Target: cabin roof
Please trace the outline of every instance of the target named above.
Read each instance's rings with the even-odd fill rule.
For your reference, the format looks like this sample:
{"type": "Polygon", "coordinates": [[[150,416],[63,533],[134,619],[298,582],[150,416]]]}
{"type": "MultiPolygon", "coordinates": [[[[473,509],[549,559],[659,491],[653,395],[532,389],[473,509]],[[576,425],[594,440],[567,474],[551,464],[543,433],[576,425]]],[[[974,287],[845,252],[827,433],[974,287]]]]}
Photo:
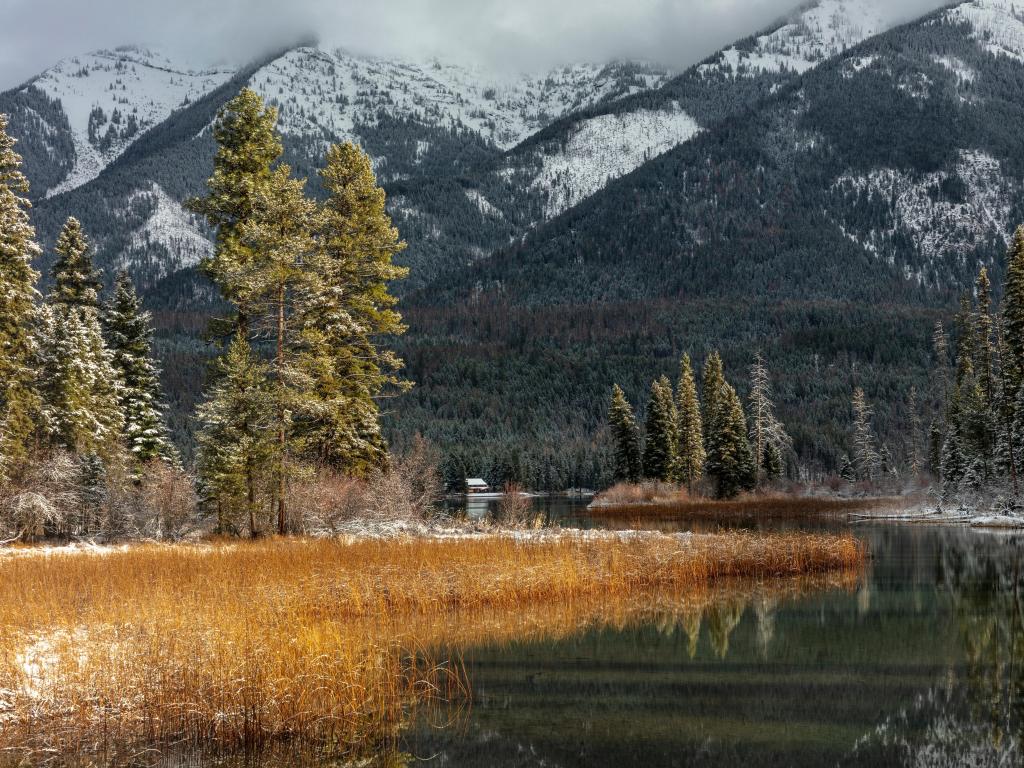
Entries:
{"type": "Polygon", "coordinates": [[[485,487],[488,485],[483,479],[477,478],[471,478],[466,480],[466,485],[472,487],[485,487]]]}

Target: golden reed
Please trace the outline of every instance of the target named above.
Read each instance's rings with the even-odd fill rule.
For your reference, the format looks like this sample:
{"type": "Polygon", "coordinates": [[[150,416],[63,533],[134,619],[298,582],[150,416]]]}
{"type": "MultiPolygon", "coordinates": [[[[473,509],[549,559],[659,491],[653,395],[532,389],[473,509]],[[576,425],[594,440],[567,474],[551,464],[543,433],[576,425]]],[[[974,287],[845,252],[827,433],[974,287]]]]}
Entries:
{"type": "Polygon", "coordinates": [[[336,540],[289,539],[188,545],[142,545],[94,552],[16,551],[0,554],[0,760],[59,760],[61,755],[107,755],[146,748],[154,752],[204,748],[253,750],[286,743],[312,744],[336,754],[357,754],[392,739],[419,706],[469,697],[468,685],[456,662],[461,647],[525,637],[562,636],[590,623],[623,623],[653,609],[690,615],[711,601],[711,588],[732,580],[818,575],[834,585],[852,586],[866,558],[864,546],[851,536],[721,534],[685,536],[653,534],[588,536],[565,533],[539,537],[483,536],[458,539],[336,540]]]}

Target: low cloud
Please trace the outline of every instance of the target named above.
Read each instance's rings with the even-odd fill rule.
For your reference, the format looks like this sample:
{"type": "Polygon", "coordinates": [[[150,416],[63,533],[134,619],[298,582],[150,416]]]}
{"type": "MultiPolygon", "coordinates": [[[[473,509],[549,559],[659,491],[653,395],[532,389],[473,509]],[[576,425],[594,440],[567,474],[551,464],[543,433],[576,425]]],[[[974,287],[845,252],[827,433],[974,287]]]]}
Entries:
{"type": "MultiPolygon", "coordinates": [[[[752,33],[793,12],[797,0],[521,0],[284,0],[180,0],[172,3],[160,0],[0,0],[0,89],[13,87],[65,57],[95,49],[132,43],[158,47],[196,67],[223,62],[239,63],[296,40],[314,37],[329,45],[369,54],[418,58],[429,56],[481,65],[500,70],[538,70],[578,61],[600,62],[615,58],[647,59],[683,69],[736,39],[752,33]]],[[[844,0],[852,5],[874,4],[895,20],[909,19],[943,4],[935,0],[844,0]]]]}

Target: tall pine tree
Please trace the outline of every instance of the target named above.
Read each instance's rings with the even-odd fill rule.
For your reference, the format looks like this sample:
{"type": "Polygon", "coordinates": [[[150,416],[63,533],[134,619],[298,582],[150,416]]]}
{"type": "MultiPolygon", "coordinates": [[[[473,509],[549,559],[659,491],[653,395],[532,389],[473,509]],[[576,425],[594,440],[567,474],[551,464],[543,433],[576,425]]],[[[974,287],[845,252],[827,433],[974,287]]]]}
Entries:
{"type": "Polygon", "coordinates": [[[633,409],[621,388],[616,384],[613,388],[612,398],[608,416],[614,447],[614,479],[618,482],[638,483],[641,478],[642,473],[640,435],[633,409]]]}
{"type": "Polygon", "coordinates": [[[389,392],[404,391],[408,386],[398,375],[404,363],[390,351],[380,348],[380,339],[404,333],[405,328],[388,285],[408,275],[408,270],[393,264],[394,257],[406,247],[386,210],[385,193],[377,184],[370,158],[351,142],[330,147],[321,178],[328,195],[319,212],[316,234],[319,246],[309,267],[314,279],[308,284],[309,294],[303,302],[302,327],[323,408],[321,417],[310,426],[311,448],[316,459],[337,467],[350,474],[363,475],[385,464],[388,450],[379,425],[379,400],[389,392]]]}
{"type": "Polygon", "coordinates": [[[91,247],[80,222],[75,217],[69,217],[63,227],[55,246],[57,258],[52,269],[54,285],[49,297],[51,302],[69,307],[76,307],[96,309],[100,307],[100,292],[102,288],[101,274],[93,267],[91,247]]]}
{"type": "Polygon", "coordinates": [[[170,439],[162,410],[162,392],[159,379],[159,370],[153,359],[151,346],[152,332],[149,313],[143,312],[133,284],[127,273],[123,272],[117,276],[113,295],[105,308],[103,320],[106,339],[112,355],[112,361],[123,386],[120,392],[119,402],[124,418],[124,440],[129,453],[139,465],[159,459],[172,463],[177,463],[177,456],[170,439]]]}
{"type": "Polygon", "coordinates": [[[39,274],[32,269],[32,261],[40,252],[29,217],[28,183],[20,168],[23,159],[14,151],[15,141],[6,133],[7,117],[0,113],[0,484],[17,481],[29,458],[40,401],[35,385],[37,372],[34,367],[35,349],[32,329],[35,323],[36,282],[39,274]]]}
{"type": "Polygon", "coordinates": [[[694,485],[703,476],[706,457],[704,446],[704,431],[694,374],[689,354],[682,358],[680,376],[677,391],[678,437],[677,456],[674,473],[675,480],[686,485],[691,491],[694,485]]]}
{"type": "Polygon", "coordinates": [[[645,426],[643,462],[644,474],[647,478],[666,482],[671,479],[676,457],[677,434],[676,412],[671,384],[667,378],[663,376],[652,384],[650,401],[648,405],[645,426]]]}

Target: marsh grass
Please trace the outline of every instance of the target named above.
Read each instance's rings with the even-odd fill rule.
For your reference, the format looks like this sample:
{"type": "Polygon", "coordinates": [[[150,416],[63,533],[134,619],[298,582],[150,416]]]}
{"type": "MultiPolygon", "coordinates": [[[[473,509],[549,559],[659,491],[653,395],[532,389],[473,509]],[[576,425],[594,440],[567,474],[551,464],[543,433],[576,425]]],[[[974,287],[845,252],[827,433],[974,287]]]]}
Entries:
{"type": "Polygon", "coordinates": [[[470,698],[468,683],[458,661],[462,648],[530,636],[560,637],[588,624],[624,622],[658,604],[692,612],[711,599],[714,589],[736,580],[816,575],[820,578],[854,579],[866,556],[863,546],[853,537],[778,535],[671,536],[651,533],[624,536],[560,534],[350,541],[301,539],[163,546],[145,545],[90,552],[0,555],[0,759],[62,763],[67,755],[97,755],[102,763],[193,749],[258,751],[288,744],[344,755],[366,754],[392,743],[414,714],[470,698]]]}

